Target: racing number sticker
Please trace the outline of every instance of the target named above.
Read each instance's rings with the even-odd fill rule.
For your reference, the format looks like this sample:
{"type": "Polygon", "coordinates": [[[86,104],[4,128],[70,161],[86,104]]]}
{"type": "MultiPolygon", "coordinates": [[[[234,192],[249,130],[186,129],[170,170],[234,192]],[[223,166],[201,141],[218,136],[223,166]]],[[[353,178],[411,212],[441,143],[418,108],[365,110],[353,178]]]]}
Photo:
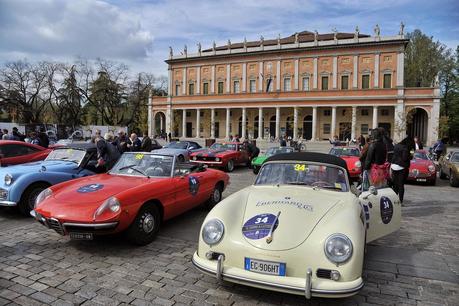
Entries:
{"type": "Polygon", "coordinates": [[[194,196],[198,193],[199,187],[200,184],[198,179],[197,178],[193,176],[189,176],[189,192],[194,196]]]}
{"type": "Polygon", "coordinates": [[[82,186],[76,190],[78,191],[76,192],[81,193],[87,193],[94,192],[103,188],[105,186],[102,184],[91,184],[89,185],[82,186]]]}
{"type": "Polygon", "coordinates": [[[274,222],[276,222],[273,229],[275,229],[278,225],[278,219],[275,215],[271,214],[260,214],[251,218],[245,222],[243,226],[242,231],[245,237],[249,238],[254,240],[259,239],[266,237],[269,233],[274,222]]]}
{"type": "Polygon", "coordinates": [[[391,201],[388,197],[382,196],[380,200],[380,206],[381,218],[383,223],[386,224],[390,223],[391,220],[393,215],[393,205],[391,201]]]}
{"type": "Polygon", "coordinates": [[[294,170],[297,171],[307,171],[309,170],[308,167],[307,168],[305,164],[295,164],[294,166],[294,170]]]}
{"type": "Polygon", "coordinates": [[[145,155],[140,153],[135,155],[135,159],[139,160],[143,159],[144,156],[145,155]]]}

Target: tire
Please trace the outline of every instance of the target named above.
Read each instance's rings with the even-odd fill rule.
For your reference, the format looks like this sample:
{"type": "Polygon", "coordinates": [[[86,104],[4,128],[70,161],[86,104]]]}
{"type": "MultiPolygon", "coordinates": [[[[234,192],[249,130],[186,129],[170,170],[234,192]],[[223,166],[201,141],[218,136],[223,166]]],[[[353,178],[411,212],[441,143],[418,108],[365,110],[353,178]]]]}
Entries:
{"type": "Polygon", "coordinates": [[[130,242],[141,246],[146,245],[150,243],[155,239],[160,227],[161,219],[161,215],[158,208],[155,204],[145,204],[139,211],[136,217],[133,222],[130,226],[127,231],[127,236],[130,242]]]}
{"type": "Polygon", "coordinates": [[[234,169],[234,162],[233,160],[229,160],[227,163],[227,164],[225,168],[226,172],[232,172],[234,169]]]}
{"type": "Polygon", "coordinates": [[[253,169],[253,173],[256,175],[259,173],[260,167],[256,166],[254,166],[253,169]]]}
{"type": "Polygon", "coordinates": [[[223,188],[221,183],[217,183],[217,184],[214,188],[208,201],[207,202],[207,208],[211,209],[217,204],[221,201],[222,197],[223,188]]]}
{"type": "Polygon", "coordinates": [[[437,178],[435,177],[431,182],[430,180],[430,185],[435,186],[436,184],[436,182],[437,178]]]}
{"type": "Polygon", "coordinates": [[[450,186],[455,187],[459,187],[459,177],[457,177],[457,175],[453,174],[455,173],[451,171],[449,177],[450,186]]]}
{"type": "Polygon", "coordinates": [[[35,201],[40,192],[44,190],[49,187],[49,185],[44,183],[37,183],[29,186],[23,193],[20,201],[18,204],[18,208],[21,214],[30,217],[30,211],[34,209],[35,203],[35,201]]]}
{"type": "Polygon", "coordinates": [[[186,162],[185,161],[185,159],[183,155],[179,155],[177,158],[180,163],[186,162]]]}
{"type": "Polygon", "coordinates": [[[440,179],[446,179],[447,177],[445,173],[443,171],[441,167],[440,168],[440,179]]]}

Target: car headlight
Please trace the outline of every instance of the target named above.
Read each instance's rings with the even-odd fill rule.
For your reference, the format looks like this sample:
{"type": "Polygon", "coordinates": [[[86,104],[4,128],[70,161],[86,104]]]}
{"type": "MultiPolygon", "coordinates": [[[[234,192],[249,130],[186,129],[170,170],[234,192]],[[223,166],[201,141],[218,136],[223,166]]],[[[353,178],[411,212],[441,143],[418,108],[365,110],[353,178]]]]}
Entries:
{"type": "Polygon", "coordinates": [[[436,169],[434,165],[429,165],[428,168],[429,171],[433,173],[434,172],[436,172],[436,169]]]}
{"type": "Polygon", "coordinates": [[[204,226],[202,232],[202,237],[205,243],[211,246],[216,244],[219,243],[223,236],[224,232],[224,226],[222,222],[220,220],[216,219],[210,219],[204,226]]]}
{"type": "Polygon", "coordinates": [[[13,178],[11,174],[6,174],[4,178],[4,181],[5,185],[9,186],[13,182],[13,178]]]}
{"type": "Polygon", "coordinates": [[[197,160],[197,157],[195,156],[193,156],[193,160],[197,160]]]}
{"type": "Polygon", "coordinates": [[[216,157],[218,158],[215,158],[215,161],[218,162],[220,161],[220,158],[216,157]]]}
{"type": "Polygon", "coordinates": [[[51,196],[52,196],[53,193],[51,189],[49,188],[48,188],[40,192],[35,201],[35,208],[42,202],[51,196]]]}
{"type": "Polygon", "coordinates": [[[351,240],[347,236],[343,234],[333,234],[326,239],[324,248],[325,254],[330,261],[336,264],[345,262],[351,257],[353,252],[353,248],[351,240]]]}
{"type": "Polygon", "coordinates": [[[116,197],[110,197],[105,201],[99,207],[94,214],[93,219],[95,220],[98,216],[102,215],[105,211],[109,210],[114,213],[118,212],[120,209],[120,203],[116,197]]]}
{"type": "Polygon", "coordinates": [[[360,161],[356,161],[354,165],[355,168],[360,168],[361,166],[361,162],[360,161]]]}

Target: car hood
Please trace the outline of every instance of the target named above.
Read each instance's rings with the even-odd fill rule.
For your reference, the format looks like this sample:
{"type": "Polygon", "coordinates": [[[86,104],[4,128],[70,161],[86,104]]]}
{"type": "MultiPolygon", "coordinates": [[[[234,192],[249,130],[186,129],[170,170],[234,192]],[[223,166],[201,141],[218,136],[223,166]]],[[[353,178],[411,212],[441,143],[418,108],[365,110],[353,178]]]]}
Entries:
{"type": "Polygon", "coordinates": [[[342,155],[344,156],[338,156],[346,162],[348,169],[351,169],[355,168],[355,164],[357,161],[361,161],[359,159],[359,157],[353,156],[346,156],[342,155]]]}
{"type": "Polygon", "coordinates": [[[266,250],[285,250],[295,248],[305,241],[323,217],[336,205],[341,201],[339,192],[324,190],[313,190],[312,188],[303,186],[290,186],[282,185],[278,187],[268,186],[254,186],[248,189],[246,205],[241,227],[244,239],[250,244],[255,247],[266,250]],[[279,215],[277,224],[273,233],[273,238],[271,243],[267,243],[266,229],[275,222],[272,222],[277,215],[279,215]],[[269,225],[263,224],[267,217],[269,225]]]}
{"type": "Polygon", "coordinates": [[[152,152],[156,154],[172,155],[176,155],[185,153],[188,154],[188,150],[184,149],[166,148],[160,148],[162,149],[153,150],[152,152]]]}
{"type": "Polygon", "coordinates": [[[119,193],[143,184],[149,180],[154,180],[151,178],[149,179],[145,177],[127,176],[104,174],[100,174],[73,181],[67,184],[66,186],[59,189],[53,194],[54,203],[73,205],[96,203],[100,204],[111,196],[114,196],[119,193]]]}
{"type": "Polygon", "coordinates": [[[427,171],[429,165],[433,165],[433,162],[429,160],[415,159],[414,159],[410,161],[410,168],[413,169],[423,170],[427,171]]]}
{"type": "Polygon", "coordinates": [[[14,176],[17,175],[21,175],[26,173],[37,172],[47,172],[45,171],[54,172],[64,172],[73,169],[77,168],[78,165],[76,163],[68,161],[37,161],[39,162],[34,162],[16,165],[3,168],[0,168],[0,177],[2,177],[7,173],[8,173],[14,176]]]}

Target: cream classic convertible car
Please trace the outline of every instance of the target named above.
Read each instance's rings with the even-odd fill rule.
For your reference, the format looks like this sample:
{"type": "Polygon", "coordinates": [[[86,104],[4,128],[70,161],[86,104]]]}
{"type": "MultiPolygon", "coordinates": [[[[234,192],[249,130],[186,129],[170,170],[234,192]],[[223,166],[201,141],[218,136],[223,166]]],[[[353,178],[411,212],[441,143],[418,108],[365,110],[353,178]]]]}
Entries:
{"type": "Polygon", "coordinates": [[[337,157],[325,154],[304,152],[274,155],[268,159],[261,169],[254,184],[230,196],[213,208],[204,221],[201,228],[198,249],[193,256],[192,262],[200,271],[214,276],[218,279],[265,289],[303,295],[308,299],[312,296],[323,297],[346,297],[357,293],[364,285],[362,274],[365,244],[395,231],[400,227],[401,215],[401,204],[396,194],[389,188],[362,188],[369,190],[360,191],[351,187],[345,161],[337,157]]]}

